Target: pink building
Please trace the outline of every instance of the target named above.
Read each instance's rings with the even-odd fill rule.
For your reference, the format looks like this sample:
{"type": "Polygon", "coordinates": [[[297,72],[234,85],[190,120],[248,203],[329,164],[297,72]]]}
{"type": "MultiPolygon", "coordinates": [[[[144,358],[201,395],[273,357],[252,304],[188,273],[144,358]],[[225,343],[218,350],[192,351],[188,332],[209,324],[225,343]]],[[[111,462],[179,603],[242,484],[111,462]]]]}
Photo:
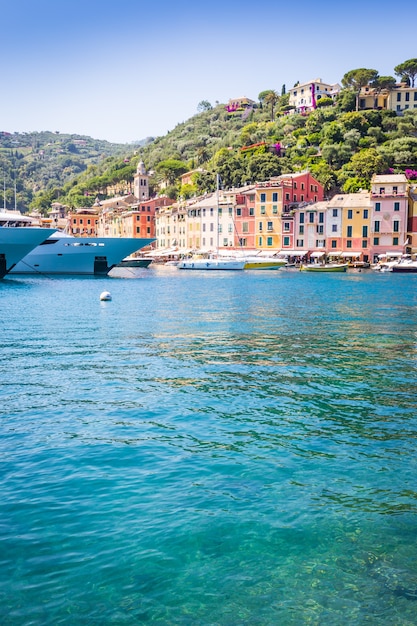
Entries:
{"type": "Polygon", "coordinates": [[[378,260],[378,255],[387,253],[394,254],[404,254],[407,243],[408,197],[408,182],[405,174],[389,174],[385,175],[374,175],[371,181],[371,261],[378,260]]]}

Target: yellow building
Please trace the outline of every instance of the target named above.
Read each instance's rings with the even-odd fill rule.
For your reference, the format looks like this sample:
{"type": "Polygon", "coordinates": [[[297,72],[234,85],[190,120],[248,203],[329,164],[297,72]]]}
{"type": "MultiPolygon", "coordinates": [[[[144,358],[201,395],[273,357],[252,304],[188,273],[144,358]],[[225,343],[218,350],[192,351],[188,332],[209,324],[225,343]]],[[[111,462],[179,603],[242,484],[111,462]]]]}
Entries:
{"type": "Polygon", "coordinates": [[[285,220],[286,226],[284,230],[282,223],[282,212],[283,202],[282,193],[283,193],[281,180],[277,179],[259,183],[257,183],[255,191],[255,220],[256,248],[262,250],[279,251],[282,246],[281,233],[288,231],[289,236],[292,231],[292,219],[290,213],[288,215],[289,220],[285,220]]]}

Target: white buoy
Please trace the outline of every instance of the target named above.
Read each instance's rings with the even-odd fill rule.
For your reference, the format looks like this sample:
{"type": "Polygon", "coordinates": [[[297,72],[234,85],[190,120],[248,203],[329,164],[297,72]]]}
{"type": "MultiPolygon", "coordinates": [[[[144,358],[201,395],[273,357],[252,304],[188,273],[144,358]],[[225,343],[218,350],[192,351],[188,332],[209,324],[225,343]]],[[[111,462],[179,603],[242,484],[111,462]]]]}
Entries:
{"type": "Polygon", "coordinates": [[[100,300],[103,301],[108,301],[112,300],[111,292],[105,291],[100,294],[100,300]]]}

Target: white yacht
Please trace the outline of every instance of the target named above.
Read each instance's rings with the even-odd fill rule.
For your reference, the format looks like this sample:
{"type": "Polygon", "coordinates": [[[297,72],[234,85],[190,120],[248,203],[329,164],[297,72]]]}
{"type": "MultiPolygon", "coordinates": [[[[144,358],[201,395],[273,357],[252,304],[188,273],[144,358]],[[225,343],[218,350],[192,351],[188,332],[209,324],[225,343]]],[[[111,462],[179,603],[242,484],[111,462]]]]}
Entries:
{"type": "Polygon", "coordinates": [[[17,274],[102,275],[106,275],[126,257],[154,241],[154,239],[148,238],[75,237],[58,230],[20,260],[10,273],[17,274]]]}
{"type": "Polygon", "coordinates": [[[243,270],[245,266],[245,260],[240,260],[235,258],[221,257],[217,256],[197,257],[193,257],[179,261],[178,266],[177,264],[178,269],[199,270],[243,270]]]}
{"type": "Polygon", "coordinates": [[[33,226],[33,220],[17,211],[4,209],[0,211],[0,278],[11,272],[16,265],[32,250],[38,246],[43,241],[56,231],[55,229],[33,226]]]}

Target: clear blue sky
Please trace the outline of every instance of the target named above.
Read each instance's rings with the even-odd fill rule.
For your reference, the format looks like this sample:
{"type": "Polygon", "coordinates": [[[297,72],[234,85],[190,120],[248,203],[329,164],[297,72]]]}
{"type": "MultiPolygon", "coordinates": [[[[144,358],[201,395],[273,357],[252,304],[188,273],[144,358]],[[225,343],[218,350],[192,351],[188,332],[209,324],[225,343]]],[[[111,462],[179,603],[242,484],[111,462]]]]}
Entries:
{"type": "Polygon", "coordinates": [[[225,103],[229,98],[246,96],[256,100],[261,90],[287,87],[319,77],[330,83],[339,82],[346,71],[360,67],[374,68],[382,75],[394,75],[393,66],[417,55],[412,29],[406,9],[387,0],[352,0],[348,3],[313,0],[283,1],[213,0],[209,3],[194,3],[187,0],[166,3],[155,0],[147,3],[136,0],[9,0],[2,4],[1,78],[0,131],[18,132],[47,130],[81,134],[114,142],[129,142],[151,136],[163,135],[196,113],[198,103],[203,100],[225,103]]]}

